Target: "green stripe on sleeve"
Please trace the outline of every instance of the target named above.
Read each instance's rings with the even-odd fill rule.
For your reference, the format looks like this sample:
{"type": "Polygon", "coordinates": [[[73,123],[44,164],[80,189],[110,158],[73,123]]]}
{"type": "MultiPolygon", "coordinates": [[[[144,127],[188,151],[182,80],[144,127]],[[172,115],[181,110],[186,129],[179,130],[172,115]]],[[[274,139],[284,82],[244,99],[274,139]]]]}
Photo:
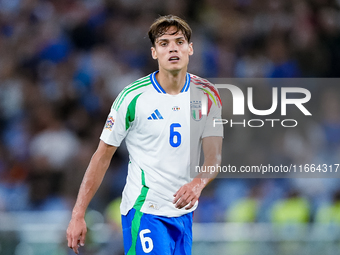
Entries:
{"type": "Polygon", "coordinates": [[[127,109],[126,117],[125,120],[126,126],[126,130],[130,127],[130,123],[134,121],[135,119],[136,104],[138,97],[143,93],[139,93],[141,94],[136,95],[130,103],[127,109]]]}
{"type": "Polygon", "coordinates": [[[123,101],[128,94],[133,91],[142,87],[147,86],[151,84],[151,82],[149,78],[138,81],[137,81],[124,89],[118,96],[114,103],[113,104],[113,108],[116,110],[118,110],[123,101]]]}

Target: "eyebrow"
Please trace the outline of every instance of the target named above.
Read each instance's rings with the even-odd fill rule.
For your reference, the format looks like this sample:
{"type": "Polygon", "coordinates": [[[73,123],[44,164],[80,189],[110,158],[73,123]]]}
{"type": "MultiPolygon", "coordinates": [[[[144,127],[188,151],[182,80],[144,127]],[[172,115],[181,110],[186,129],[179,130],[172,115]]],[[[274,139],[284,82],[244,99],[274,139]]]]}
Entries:
{"type": "MultiPolygon", "coordinates": [[[[170,40],[168,39],[161,39],[157,38],[156,40],[156,44],[157,42],[166,41],[166,42],[170,40]]],[[[177,40],[184,39],[185,41],[185,37],[183,36],[181,36],[176,38],[173,40],[177,40]]]]}

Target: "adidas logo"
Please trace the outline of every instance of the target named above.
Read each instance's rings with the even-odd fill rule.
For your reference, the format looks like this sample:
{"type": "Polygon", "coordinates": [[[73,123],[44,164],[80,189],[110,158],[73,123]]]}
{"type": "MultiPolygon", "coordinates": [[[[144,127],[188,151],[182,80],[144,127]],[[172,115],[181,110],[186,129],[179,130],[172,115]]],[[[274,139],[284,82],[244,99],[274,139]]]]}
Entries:
{"type": "Polygon", "coordinates": [[[163,118],[159,111],[158,110],[157,108],[151,115],[152,116],[150,116],[146,119],[150,120],[154,120],[163,119],[163,118]]]}

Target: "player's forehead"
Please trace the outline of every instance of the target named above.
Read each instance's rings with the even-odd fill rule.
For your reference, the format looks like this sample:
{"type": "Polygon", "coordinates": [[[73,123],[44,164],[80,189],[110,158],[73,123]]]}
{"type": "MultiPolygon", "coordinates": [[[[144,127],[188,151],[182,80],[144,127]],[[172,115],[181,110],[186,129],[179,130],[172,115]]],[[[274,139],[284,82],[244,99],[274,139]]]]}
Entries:
{"type": "Polygon", "coordinates": [[[162,35],[155,39],[157,43],[159,40],[168,40],[172,39],[183,38],[185,39],[185,37],[182,31],[175,26],[172,26],[168,28],[162,35]]]}

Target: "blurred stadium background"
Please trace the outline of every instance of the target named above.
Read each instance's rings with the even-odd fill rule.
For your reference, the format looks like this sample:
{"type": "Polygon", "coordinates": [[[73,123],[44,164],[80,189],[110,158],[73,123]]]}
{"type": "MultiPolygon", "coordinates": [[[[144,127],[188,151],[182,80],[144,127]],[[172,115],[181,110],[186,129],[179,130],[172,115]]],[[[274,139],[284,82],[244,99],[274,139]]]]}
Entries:
{"type": "MultiPolygon", "coordinates": [[[[189,71],[205,78],[289,78],[310,77],[331,78],[340,77],[340,0],[176,0],[170,1],[140,0],[0,0],[0,255],[72,254],[65,241],[65,232],[84,171],[98,143],[100,134],[112,102],[122,88],[138,78],[154,71],[158,67],[150,56],[150,44],[146,34],[152,21],[160,15],[172,13],[184,17],[192,27],[195,54],[191,59],[189,71]]],[[[269,254],[340,254],[340,179],[223,179],[216,180],[204,190],[195,217],[193,254],[269,254]]],[[[223,160],[241,160],[249,165],[265,160],[272,163],[307,163],[316,158],[321,162],[329,164],[340,163],[340,86],[311,87],[314,103],[313,122],[303,123],[293,131],[279,130],[265,141],[266,133],[231,130],[226,135],[223,160]]],[[[123,254],[119,209],[120,194],[125,182],[127,154],[122,147],[114,158],[101,187],[91,203],[87,216],[89,231],[87,243],[80,254],[123,254]]],[[[270,95],[271,87],[262,88],[263,95],[270,95]]]]}

